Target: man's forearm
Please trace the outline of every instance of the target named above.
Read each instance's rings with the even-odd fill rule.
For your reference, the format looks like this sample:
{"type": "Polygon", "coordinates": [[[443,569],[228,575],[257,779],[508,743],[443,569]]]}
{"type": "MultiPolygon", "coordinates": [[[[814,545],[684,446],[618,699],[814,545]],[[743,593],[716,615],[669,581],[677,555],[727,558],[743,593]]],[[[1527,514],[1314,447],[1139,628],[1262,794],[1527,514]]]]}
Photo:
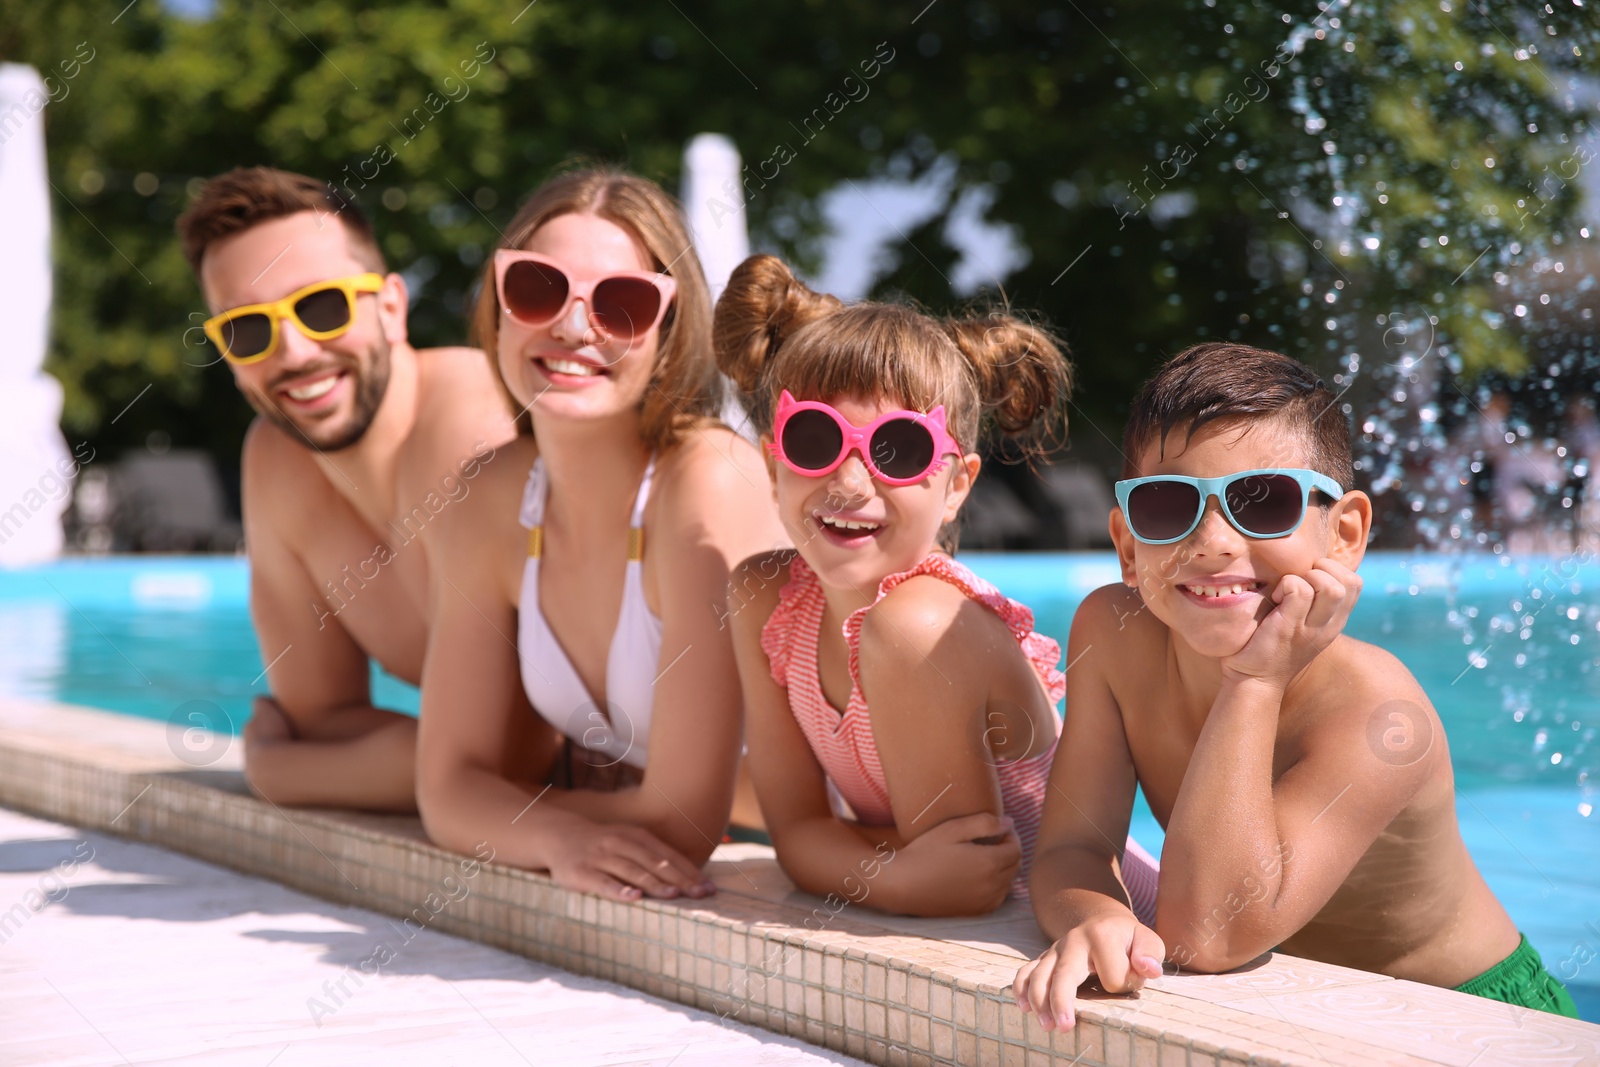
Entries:
{"type": "Polygon", "coordinates": [[[408,715],[368,708],[383,717],[363,716],[366,729],[341,732],[337,725],[331,732],[340,739],[307,739],[246,746],[245,769],[248,782],[257,795],[282,805],[344,807],[377,811],[410,813],[416,811],[415,772],[416,720],[408,715]]]}

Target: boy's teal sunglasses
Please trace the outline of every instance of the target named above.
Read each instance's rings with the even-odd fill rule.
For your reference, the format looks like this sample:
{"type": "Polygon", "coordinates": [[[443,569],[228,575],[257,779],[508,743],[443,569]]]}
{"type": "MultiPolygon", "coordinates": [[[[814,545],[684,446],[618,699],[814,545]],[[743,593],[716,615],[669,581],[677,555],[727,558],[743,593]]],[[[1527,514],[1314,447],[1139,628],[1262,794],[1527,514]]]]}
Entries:
{"type": "Polygon", "coordinates": [[[1245,471],[1217,478],[1195,478],[1167,475],[1121,480],[1115,483],[1116,499],[1135,538],[1144,543],[1158,545],[1175,543],[1189,537],[1201,522],[1209,497],[1216,496],[1225,517],[1241,534],[1258,539],[1280,538],[1294,533],[1303,521],[1313,488],[1338,501],[1345,492],[1334,480],[1308,469],[1278,468],[1245,471]]]}

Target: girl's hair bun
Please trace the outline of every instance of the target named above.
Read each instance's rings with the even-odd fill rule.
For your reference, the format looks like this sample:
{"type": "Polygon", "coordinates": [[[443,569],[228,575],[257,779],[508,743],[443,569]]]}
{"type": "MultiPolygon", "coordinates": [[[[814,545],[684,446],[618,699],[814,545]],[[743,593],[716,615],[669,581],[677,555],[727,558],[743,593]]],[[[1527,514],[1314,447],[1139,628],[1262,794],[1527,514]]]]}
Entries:
{"type": "Polygon", "coordinates": [[[713,322],[713,345],[719,368],[747,395],[754,393],[772,355],[798,328],[842,306],[835,296],[817,293],[800,281],[782,259],[765,253],[750,256],[734,270],[716,306],[713,322]]]}
{"type": "Polygon", "coordinates": [[[972,368],[985,413],[997,429],[1007,435],[1039,434],[1047,437],[1065,430],[1065,405],[1072,389],[1072,371],[1063,345],[1044,330],[1012,314],[998,311],[978,317],[945,320],[944,328],[972,368]]]}

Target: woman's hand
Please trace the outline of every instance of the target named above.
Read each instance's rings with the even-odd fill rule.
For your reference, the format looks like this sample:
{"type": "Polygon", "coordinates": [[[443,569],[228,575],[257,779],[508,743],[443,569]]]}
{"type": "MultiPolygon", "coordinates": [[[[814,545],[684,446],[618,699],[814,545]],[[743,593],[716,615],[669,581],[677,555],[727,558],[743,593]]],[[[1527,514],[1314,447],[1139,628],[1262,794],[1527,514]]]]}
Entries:
{"type": "Polygon", "coordinates": [[[1067,1031],[1075,1025],[1075,1000],[1078,988],[1093,974],[1108,993],[1132,993],[1143,987],[1147,979],[1161,976],[1166,946],[1154,931],[1140,923],[1126,907],[1115,905],[1078,925],[1019,970],[1011,990],[1023,1012],[1036,1011],[1042,1029],[1067,1031]]]}
{"type": "Polygon", "coordinates": [[[1341,633],[1361,591],[1362,579],[1353,571],[1331,558],[1322,558],[1305,576],[1285,575],[1270,596],[1276,606],[1260,621],[1253,636],[1239,652],[1220,661],[1226,678],[1264,681],[1283,690],[1290,680],[1341,633]]]}
{"type": "Polygon", "coordinates": [[[598,824],[583,822],[577,830],[564,834],[549,856],[549,871],[558,886],[631,902],[647,895],[660,899],[673,899],[680,896],[699,898],[715,893],[715,885],[690,861],[642,827],[620,824],[598,824]]]}
{"type": "Polygon", "coordinates": [[[906,887],[901,899],[914,899],[917,905],[900,908],[911,914],[944,915],[974,915],[988,913],[1003,904],[1022,861],[1022,847],[1010,817],[982,812],[943,821],[901,848],[885,870],[893,871],[898,885],[906,887]]]}

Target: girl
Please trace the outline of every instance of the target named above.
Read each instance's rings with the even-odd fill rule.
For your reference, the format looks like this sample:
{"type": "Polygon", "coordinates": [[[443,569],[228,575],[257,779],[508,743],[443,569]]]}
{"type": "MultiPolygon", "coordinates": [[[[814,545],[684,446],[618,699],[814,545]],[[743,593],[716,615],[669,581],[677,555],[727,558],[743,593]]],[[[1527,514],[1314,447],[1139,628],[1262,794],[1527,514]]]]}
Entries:
{"type": "MultiPolygon", "coordinates": [[[[1025,896],[1028,863],[1061,721],[1054,710],[1064,690],[1057,643],[1033,631],[1032,614],[952,559],[954,522],[980,468],[976,445],[983,416],[1012,436],[1049,425],[1068,394],[1071,370],[1050,337],[1009,315],[939,320],[902,307],[865,303],[848,306],[807,289],[776,257],[755,256],[735,271],[717,309],[714,327],[718,364],[743,390],[745,407],[761,433],[781,520],[798,549],[752,557],[735,574],[728,598],[745,700],[750,767],[779,862],[798,887],[817,894],[838,894],[886,911],[928,916],[980,914],[996,908],[1010,892],[1025,896]]],[[[1125,872],[1135,897],[1154,899],[1154,865],[1130,840],[1125,872]]]]}
{"type": "Polygon", "coordinates": [[[703,895],[713,889],[700,870],[729,822],[740,752],[741,701],[730,639],[722,619],[730,567],[755,550],[783,542],[755,449],[714,420],[722,392],[711,353],[709,293],[675,202],[651,181],[597,168],[569,173],[539,187],[515,216],[485,270],[474,331],[523,419],[524,436],[495,452],[466,495],[441,512],[430,640],[424,671],[418,758],[418,803],[429,836],[447,847],[469,852],[487,843],[502,862],[549,870],[562,886],[628,899],[703,895]]]}

